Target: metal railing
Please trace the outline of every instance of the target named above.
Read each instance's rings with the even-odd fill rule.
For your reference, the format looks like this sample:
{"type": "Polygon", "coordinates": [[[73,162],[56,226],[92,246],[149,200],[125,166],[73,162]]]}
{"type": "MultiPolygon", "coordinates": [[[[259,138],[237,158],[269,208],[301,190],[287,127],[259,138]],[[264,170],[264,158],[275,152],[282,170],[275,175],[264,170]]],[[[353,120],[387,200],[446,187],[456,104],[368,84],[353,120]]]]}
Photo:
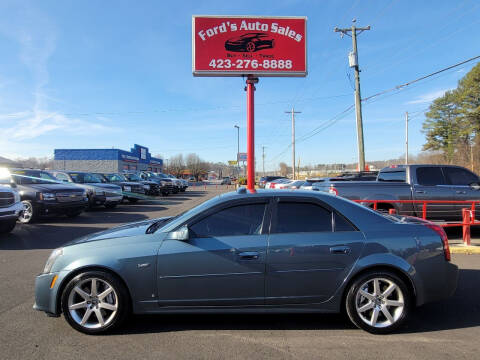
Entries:
{"type": "MultiPolygon", "coordinates": [[[[412,212],[412,215],[406,215],[418,217],[424,220],[431,221],[428,217],[428,213],[437,212],[437,210],[428,210],[428,204],[447,205],[460,205],[457,210],[461,210],[461,221],[447,221],[435,224],[445,228],[450,227],[460,227],[461,225],[463,231],[462,236],[464,244],[470,246],[471,244],[471,226],[480,225],[480,221],[476,221],[476,207],[480,205],[480,201],[476,200],[468,200],[464,201],[458,200],[362,200],[358,199],[352,201],[363,204],[371,204],[372,210],[379,210],[379,204],[421,204],[421,209],[411,210],[400,211],[399,215],[404,215],[404,213],[412,212]],[[418,216],[418,210],[421,210],[421,216],[418,216]]],[[[397,214],[397,210],[393,208],[388,209],[390,214],[397,214]]]]}

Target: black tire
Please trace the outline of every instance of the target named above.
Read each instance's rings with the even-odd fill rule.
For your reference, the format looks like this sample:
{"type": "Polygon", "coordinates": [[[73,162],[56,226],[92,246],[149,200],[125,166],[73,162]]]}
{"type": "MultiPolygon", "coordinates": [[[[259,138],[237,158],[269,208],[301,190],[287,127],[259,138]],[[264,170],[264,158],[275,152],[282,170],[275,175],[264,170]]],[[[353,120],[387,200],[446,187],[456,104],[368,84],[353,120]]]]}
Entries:
{"type": "Polygon", "coordinates": [[[73,211],[67,211],[65,215],[70,218],[74,218],[79,216],[83,211],[84,210],[77,210],[73,211]]]}
{"type": "Polygon", "coordinates": [[[12,232],[16,225],[16,219],[11,219],[13,220],[7,220],[0,222],[0,234],[6,234],[12,232]]]}
{"type": "Polygon", "coordinates": [[[251,42],[248,42],[245,46],[246,51],[249,52],[254,52],[256,50],[256,46],[255,43],[250,41],[251,42]]]}
{"type": "Polygon", "coordinates": [[[105,207],[105,208],[109,209],[113,209],[117,207],[118,204],[116,203],[109,203],[104,205],[105,207]]]}
{"type": "Polygon", "coordinates": [[[24,206],[24,210],[21,213],[18,219],[19,222],[23,224],[27,224],[32,223],[36,221],[38,217],[38,211],[31,200],[23,200],[22,202],[24,206]]]}
{"type": "Polygon", "coordinates": [[[133,204],[137,203],[139,199],[137,198],[128,198],[128,200],[127,198],[128,202],[133,204]]]}
{"type": "Polygon", "coordinates": [[[398,329],[407,319],[412,307],[412,295],[409,289],[403,280],[393,273],[384,271],[376,272],[372,271],[359,276],[351,285],[348,291],[345,301],[346,312],[349,318],[357,327],[373,334],[388,334],[398,329]],[[358,293],[361,289],[369,292],[370,286],[373,286],[374,279],[379,279],[380,296],[376,297],[369,293],[375,300],[373,301],[358,293]],[[386,296],[382,296],[391,284],[398,286],[393,292],[386,296]],[[374,318],[373,314],[375,310],[378,315],[376,322],[377,326],[373,326],[367,323],[367,317],[372,323],[374,318]],[[362,306],[368,307],[372,305],[373,307],[363,311],[361,316],[357,310],[357,301],[361,311],[362,306]],[[389,306],[388,303],[393,303],[393,301],[404,304],[402,308],[395,306],[389,306]],[[392,321],[387,318],[386,313],[390,314],[392,321]],[[359,302],[364,300],[368,302],[359,302]]]}
{"type": "MultiPolygon", "coordinates": [[[[109,273],[101,271],[87,271],[76,276],[67,284],[62,293],[61,298],[61,305],[64,316],[67,322],[75,329],[83,333],[91,335],[109,332],[118,327],[124,322],[130,312],[130,298],[127,289],[117,277],[109,273]],[[73,289],[78,285],[88,295],[92,295],[91,289],[91,285],[88,293],[88,279],[96,279],[98,286],[98,294],[102,292],[100,286],[106,283],[114,289],[111,296],[112,301],[117,307],[115,313],[101,308],[101,303],[106,303],[109,299],[101,301],[99,296],[90,298],[89,304],[85,306],[85,311],[83,308],[71,312],[69,308],[69,302],[70,296],[80,296],[73,289]],[[96,328],[89,327],[88,321],[85,327],[78,322],[79,317],[85,314],[88,306],[94,311],[102,311],[106,319],[104,326],[100,326],[96,328]],[[111,317],[107,317],[109,313],[111,317]]],[[[92,312],[87,320],[90,320],[99,322],[96,313],[92,312]]]]}

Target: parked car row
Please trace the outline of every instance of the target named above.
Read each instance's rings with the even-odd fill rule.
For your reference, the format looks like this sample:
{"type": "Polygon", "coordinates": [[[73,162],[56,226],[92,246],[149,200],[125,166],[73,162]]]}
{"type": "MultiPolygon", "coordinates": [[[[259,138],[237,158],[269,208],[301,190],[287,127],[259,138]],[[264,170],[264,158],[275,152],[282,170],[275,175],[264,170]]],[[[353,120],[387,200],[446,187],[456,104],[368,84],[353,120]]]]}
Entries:
{"type": "Polygon", "coordinates": [[[188,182],[176,178],[170,175],[142,171],[122,174],[118,173],[92,173],[88,172],[59,170],[49,171],[30,169],[0,169],[0,233],[7,233],[13,230],[17,220],[21,223],[31,223],[41,216],[53,214],[65,215],[69,217],[75,217],[81,214],[84,210],[103,206],[108,209],[113,209],[124,200],[134,203],[149,196],[166,195],[185,191],[188,187],[188,182]]]}

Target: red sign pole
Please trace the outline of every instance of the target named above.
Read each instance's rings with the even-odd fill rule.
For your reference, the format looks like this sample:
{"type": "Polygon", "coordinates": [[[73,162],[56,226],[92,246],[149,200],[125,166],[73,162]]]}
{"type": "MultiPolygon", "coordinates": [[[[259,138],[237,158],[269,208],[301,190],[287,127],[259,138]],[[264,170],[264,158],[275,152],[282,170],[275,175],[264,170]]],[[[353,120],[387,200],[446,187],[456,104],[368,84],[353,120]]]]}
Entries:
{"type": "Polygon", "coordinates": [[[251,191],[255,191],[255,165],[254,142],[254,94],[255,88],[254,84],[258,83],[258,78],[253,77],[249,76],[246,81],[247,101],[247,189],[251,191]]]}

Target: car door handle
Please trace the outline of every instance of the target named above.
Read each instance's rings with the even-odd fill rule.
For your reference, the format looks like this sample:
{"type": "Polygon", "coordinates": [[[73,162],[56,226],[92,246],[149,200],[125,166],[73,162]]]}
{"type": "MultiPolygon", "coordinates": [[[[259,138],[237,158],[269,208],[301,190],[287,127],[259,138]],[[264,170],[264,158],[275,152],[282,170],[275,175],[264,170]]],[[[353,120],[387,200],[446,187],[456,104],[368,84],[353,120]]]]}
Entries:
{"type": "Polygon", "coordinates": [[[335,254],[349,254],[351,249],[347,246],[333,246],[335,247],[330,247],[330,253],[335,254]]]}
{"type": "Polygon", "coordinates": [[[427,192],[423,190],[416,190],[415,192],[419,194],[424,194],[427,192]]]}
{"type": "Polygon", "coordinates": [[[242,252],[237,255],[243,260],[255,260],[259,258],[259,253],[257,252],[251,251],[253,252],[242,252]]]}

